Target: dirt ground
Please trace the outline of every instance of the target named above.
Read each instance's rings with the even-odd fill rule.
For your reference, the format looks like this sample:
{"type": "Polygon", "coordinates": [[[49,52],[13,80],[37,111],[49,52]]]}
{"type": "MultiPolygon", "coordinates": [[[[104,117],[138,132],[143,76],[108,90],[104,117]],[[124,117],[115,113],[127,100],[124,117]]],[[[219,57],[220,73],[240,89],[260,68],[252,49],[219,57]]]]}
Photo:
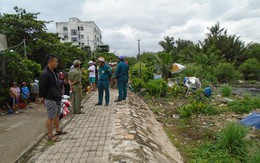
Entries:
{"type": "MultiPolygon", "coordinates": [[[[214,140],[216,137],[216,133],[222,129],[228,122],[236,122],[242,119],[249,114],[237,114],[230,112],[223,111],[223,113],[208,116],[202,114],[194,115],[193,114],[191,118],[187,119],[180,118],[177,110],[178,106],[182,106],[188,103],[188,100],[185,98],[181,99],[171,98],[154,98],[146,100],[149,105],[150,109],[154,111],[158,121],[161,122],[167,132],[168,131],[170,133],[173,139],[172,141],[181,153],[183,158],[185,159],[187,154],[184,148],[187,148],[206,140],[214,140]]],[[[260,130],[252,130],[248,136],[249,139],[254,139],[260,142],[260,130]]],[[[213,99],[212,101],[213,105],[217,106],[219,110],[223,109],[224,111],[226,108],[226,103],[221,102],[219,99],[213,99]]],[[[258,108],[253,111],[260,112],[260,108],[258,108]]]]}

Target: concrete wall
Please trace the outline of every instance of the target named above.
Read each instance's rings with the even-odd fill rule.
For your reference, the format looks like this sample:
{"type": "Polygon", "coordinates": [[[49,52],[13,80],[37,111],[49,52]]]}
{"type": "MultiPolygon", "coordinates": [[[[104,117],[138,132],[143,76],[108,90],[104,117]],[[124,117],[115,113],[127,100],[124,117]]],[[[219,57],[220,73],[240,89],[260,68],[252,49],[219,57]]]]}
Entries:
{"type": "Polygon", "coordinates": [[[0,51],[5,50],[7,49],[7,45],[6,36],[2,34],[0,34],[0,51]]]}

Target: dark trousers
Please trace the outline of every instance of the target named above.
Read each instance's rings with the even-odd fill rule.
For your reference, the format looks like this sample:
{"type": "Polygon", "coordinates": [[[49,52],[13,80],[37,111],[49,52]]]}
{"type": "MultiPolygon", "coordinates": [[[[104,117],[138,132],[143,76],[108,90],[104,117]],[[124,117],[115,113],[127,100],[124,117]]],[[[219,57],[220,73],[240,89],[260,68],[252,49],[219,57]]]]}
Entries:
{"type": "Polygon", "coordinates": [[[118,91],[118,100],[123,100],[121,99],[125,100],[127,96],[127,79],[119,79],[117,83],[118,91]]]}
{"type": "Polygon", "coordinates": [[[108,80],[104,81],[99,80],[98,83],[98,103],[101,104],[102,104],[104,91],[105,91],[105,100],[106,104],[109,104],[110,97],[109,90],[109,82],[108,80]]]}

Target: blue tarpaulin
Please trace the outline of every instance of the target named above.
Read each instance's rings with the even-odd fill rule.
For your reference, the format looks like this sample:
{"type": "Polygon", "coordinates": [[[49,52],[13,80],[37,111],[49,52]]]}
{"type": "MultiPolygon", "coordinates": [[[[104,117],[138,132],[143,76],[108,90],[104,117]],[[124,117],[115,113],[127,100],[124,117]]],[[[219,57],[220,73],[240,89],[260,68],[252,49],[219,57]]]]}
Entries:
{"type": "Polygon", "coordinates": [[[249,114],[247,117],[243,118],[240,122],[244,125],[249,127],[250,126],[254,127],[253,126],[257,129],[260,129],[260,113],[256,112],[252,112],[254,113],[249,114]]]}

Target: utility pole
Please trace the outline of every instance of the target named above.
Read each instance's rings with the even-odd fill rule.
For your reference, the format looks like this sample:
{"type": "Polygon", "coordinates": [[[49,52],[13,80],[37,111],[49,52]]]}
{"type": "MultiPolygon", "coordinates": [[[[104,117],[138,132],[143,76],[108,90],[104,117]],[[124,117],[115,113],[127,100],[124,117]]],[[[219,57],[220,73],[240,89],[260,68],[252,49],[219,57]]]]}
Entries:
{"type": "Polygon", "coordinates": [[[140,57],[138,57],[140,68],[140,75],[139,76],[141,80],[141,75],[142,77],[141,72],[141,62],[140,49],[140,39],[138,39],[138,56],[140,57]]]}
{"type": "Polygon", "coordinates": [[[24,45],[24,55],[25,59],[29,59],[27,57],[26,47],[26,44],[25,39],[23,39],[24,45]]]}

